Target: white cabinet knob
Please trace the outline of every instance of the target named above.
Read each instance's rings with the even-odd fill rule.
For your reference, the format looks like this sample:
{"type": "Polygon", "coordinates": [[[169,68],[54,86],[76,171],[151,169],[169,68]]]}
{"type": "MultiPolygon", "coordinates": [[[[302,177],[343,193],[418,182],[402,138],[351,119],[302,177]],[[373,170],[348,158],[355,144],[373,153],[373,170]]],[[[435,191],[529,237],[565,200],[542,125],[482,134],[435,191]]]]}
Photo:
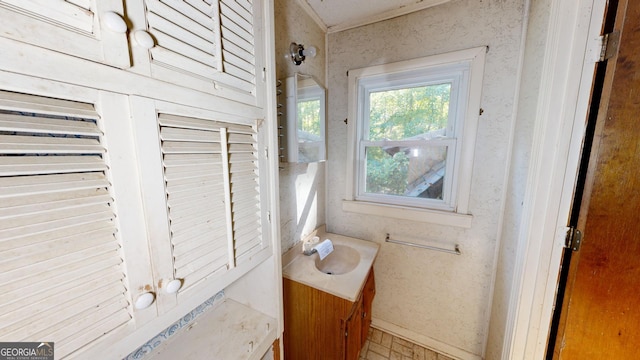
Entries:
{"type": "Polygon", "coordinates": [[[133,36],[137,44],[142,47],[146,49],[150,49],[154,47],[155,46],[155,42],[153,38],[147,31],[143,30],[138,30],[134,32],[133,36]]]}
{"type": "Polygon", "coordinates": [[[174,279],[174,280],[169,281],[166,286],[165,291],[170,294],[176,293],[180,289],[182,285],[182,281],[178,279],[174,279]]]}
{"type": "Polygon", "coordinates": [[[135,301],[135,308],[139,310],[144,309],[148,307],[153,303],[155,299],[155,295],[151,292],[147,292],[140,295],[139,295],[135,301]]]}
{"type": "Polygon", "coordinates": [[[102,14],[102,20],[108,30],[118,33],[126,33],[127,29],[126,23],[122,17],[118,14],[114,12],[106,12],[102,14]]]}

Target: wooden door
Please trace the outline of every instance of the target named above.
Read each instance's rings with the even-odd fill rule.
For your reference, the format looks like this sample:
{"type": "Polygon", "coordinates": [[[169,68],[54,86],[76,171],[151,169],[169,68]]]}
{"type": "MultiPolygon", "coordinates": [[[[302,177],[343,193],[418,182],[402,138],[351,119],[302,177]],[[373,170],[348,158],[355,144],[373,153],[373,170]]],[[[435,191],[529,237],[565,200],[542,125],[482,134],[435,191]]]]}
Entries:
{"type": "Polygon", "coordinates": [[[617,8],[614,28],[620,32],[619,54],[608,60],[593,144],[578,223],[584,234],[581,248],[572,259],[562,322],[554,358],[563,359],[637,359],[640,345],[640,249],[640,140],[640,30],[640,1],[619,0],[617,8]]]}

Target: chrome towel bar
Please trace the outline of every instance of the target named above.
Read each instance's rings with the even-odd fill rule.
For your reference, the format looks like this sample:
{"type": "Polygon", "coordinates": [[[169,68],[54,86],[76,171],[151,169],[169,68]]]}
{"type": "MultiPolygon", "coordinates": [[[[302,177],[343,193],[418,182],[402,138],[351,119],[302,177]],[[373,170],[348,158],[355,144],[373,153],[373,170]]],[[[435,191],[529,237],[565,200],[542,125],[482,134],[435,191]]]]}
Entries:
{"type": "Polygon", "coordinates": [[[462,255],[458,244],[454,244],[454,249],[450,249],[439,247],[427,245],[419,244],[397,240],[391,239],[388,233],[386,235],[385,242],[403,245],[431,250],[443,252],[458,255],[462,255]]]}

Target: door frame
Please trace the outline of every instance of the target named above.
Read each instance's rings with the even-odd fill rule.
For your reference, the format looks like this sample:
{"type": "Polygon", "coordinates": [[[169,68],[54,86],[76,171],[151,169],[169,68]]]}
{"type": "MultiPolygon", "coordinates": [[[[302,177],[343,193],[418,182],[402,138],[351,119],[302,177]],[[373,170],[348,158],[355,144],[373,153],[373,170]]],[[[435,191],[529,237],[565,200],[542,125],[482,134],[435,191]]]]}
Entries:
{"type": "Polygon", "coordinates": [[[517,239],[513,282],[512,282],[505,334],[502,349],[502,359],[540,359],[544,358],[555,299],[558,277],[568,221],[579,164],[590,94],[595,66],[600,47],[598,39],[602,25],[606,0],[581,0],[575,1],[551,0],[548,33],[543,52],[539,55],[544,57],[535,122],[521,222],[517,239]]]}

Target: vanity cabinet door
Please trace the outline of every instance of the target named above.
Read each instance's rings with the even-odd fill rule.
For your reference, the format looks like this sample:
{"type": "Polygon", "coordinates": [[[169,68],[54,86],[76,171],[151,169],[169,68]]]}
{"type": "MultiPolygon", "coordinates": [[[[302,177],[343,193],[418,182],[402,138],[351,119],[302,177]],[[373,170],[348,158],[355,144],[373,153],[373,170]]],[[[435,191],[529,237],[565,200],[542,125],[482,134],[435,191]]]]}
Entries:
{"type": "Polygon", "coordinates": [[[364,287],[362,296],[363,300],[362,327],[361,336],[363,345],[367,338],[372,319],[372,305],[373,299],[375,295],[375,284],[374,271],[373,266],[371,269],[364,287]]]}
{"type": "Polygon", "coordinates": [[[127,26],[124,20],[124,9],[122,0],[0,0],[0,36],[12,39],[86,59],[122,68],[130,67],[130,57],[127,36],[127,26]]]}
{"type": "Polygon", "coordinates": [[[345,343],[344,360],[358,360],[361,349],[363,345],[362,330],[363,317],[362,319],[363,309],[363,298],[361,295],[359,299],[354,305],[352,313],[345,322],[345,330],[344,334],[345,338],[345,343]]]}
{"type": "MultiPolygon", "coordinates": [[[[348,346],[352,349],[357,349],[356,345],[348,345],[349,339],[347,330],[358,329],[354,332],[359,334],[360,315],[354,317],[354,303],[347,300],[284,277],[283,282],[284,314],[284,354],[285,360],[313,359],[322,360],[340,360],[345,359],[345,352],[348,346]]],[[[357,337],[359,342],[360,335],[350,337],[353,339],[357,337]]]]}

